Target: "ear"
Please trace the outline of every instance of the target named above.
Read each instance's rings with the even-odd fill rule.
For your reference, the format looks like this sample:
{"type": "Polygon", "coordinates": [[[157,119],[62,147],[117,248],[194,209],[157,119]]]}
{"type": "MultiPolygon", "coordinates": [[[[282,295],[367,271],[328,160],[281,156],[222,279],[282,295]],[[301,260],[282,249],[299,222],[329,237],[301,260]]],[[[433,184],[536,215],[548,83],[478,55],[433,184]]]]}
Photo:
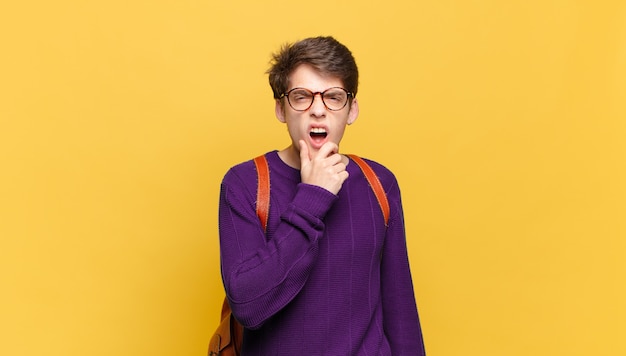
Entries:
{"type": "Polygon", "coordinates": [[[349,111],[348,116],[347,124],[350,125],[355,122],[358,117],[359,112],[359,108],[357,99],[355,98],[354,98],[351,103],[349,111]]]}
{"type": "Polygon", "coordinates": [[[286,122],[285,117],[284,107],[282,102],[281,99],[276,99],[275,102],[275,114],[277,118],[280,122],[284,123],[286,122]]]}

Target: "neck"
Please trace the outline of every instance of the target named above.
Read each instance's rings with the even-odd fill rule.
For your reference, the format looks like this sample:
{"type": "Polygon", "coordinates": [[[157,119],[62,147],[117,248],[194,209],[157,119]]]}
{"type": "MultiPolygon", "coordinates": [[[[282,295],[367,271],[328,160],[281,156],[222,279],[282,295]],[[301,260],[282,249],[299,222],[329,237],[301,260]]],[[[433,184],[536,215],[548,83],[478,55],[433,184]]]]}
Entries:
{"type": "Polygon", "coordinates": [[[291,145],[286,148],[278,152],[279,156],[284,163],[291,167],[299,170],[301,165],[300,159],[300,155],[299,150],[296,149],[294,145],[291,145]]]}

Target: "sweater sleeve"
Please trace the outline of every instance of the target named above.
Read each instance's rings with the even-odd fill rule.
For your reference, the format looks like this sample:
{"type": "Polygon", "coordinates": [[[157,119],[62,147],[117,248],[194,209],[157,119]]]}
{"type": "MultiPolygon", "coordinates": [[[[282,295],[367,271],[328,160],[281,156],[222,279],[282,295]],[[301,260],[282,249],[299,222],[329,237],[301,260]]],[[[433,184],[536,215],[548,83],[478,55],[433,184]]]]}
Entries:
{"type": "Polygon", "coordinates": [[[393,184],[387,192],[392,212],[388,226],[383,251],[381,276],[384,323],[385,333],[390,344],[393,355],[425,355],[424,345],[414,292],[409,264],[402,205],[399,188],[394,178],[393,184]]]}
{"type": "Polygon", "coordinates": [[[281,214],[279,224],[271,239],[267,240],[255,211],[256,189],[245,189],[251,184],[231,171],[225,177],[221,187],[219,210],[220,247],[222,276],[227,296],[233,313],[239,322],[247,328],[256,329],[262,326],[264,322],[283,308],[296,296],[305,284],[318,253],[318,241],[324,230],[323,218],[337,198],[331,193],[321,188],[301,183],[297,186],[295,195],[281,214]]]}

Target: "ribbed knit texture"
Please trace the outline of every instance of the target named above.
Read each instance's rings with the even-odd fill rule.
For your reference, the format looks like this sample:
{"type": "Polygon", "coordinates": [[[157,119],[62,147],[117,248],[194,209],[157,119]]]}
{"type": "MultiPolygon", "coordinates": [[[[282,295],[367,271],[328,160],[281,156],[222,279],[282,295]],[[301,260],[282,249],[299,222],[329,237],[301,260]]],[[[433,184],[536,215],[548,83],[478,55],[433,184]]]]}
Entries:
{"type": "Polygon", "coordinates": [[[400,193],[395,176],[380,164],[367,160],[380,179],[388,197],[391,209],[389,225],[385,227],[382,213],[374,195],[359,167],[352,161],[347,167],[349,176],[336,196],[322,188],[301,183],[299,171],[288,166],[279,158],[277,150],[266,154],[270,170],[271,194],[267,235],[263,231],[255,210],[257,177],[253,161],[248,161],[231,168],[223,179],[220,198],[219,223],[222,272],[225,289],[234,315],[245,327],[242,355],[425,355],[408,260],[400,193]]]}

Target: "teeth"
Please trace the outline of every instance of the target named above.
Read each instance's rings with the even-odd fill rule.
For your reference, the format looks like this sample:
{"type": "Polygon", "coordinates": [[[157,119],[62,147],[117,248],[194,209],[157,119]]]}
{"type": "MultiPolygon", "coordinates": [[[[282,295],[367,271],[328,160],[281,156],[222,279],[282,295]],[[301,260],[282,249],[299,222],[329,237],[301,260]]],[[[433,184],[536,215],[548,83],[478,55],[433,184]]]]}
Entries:
{"type": "Polygon", "coordinates": [[[323,128],[312,128],[311,131],[311,133],[317,134],[321,134],[326,133],[326,130],[323,128]]]}

